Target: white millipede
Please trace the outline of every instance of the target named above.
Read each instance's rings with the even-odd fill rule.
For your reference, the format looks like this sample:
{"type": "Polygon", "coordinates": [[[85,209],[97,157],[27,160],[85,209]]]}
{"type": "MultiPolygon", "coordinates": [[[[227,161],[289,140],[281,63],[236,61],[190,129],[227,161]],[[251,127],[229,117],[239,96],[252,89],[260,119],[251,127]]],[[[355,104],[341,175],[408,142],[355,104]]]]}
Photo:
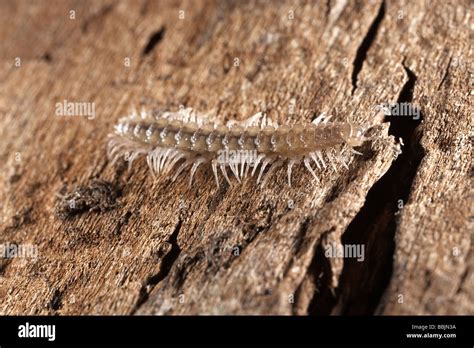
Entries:
{"type": "Polygon", "coordinates": [[[214,175],[217,187],[219,187],[219,171],[228,183],[232,185],[228,172],[228,168],[239,183],[248,176],[253,176],[258,171],[257,182],[264,186],[274,171],[285,163],[287,165],[288,185],[291,186],[292,169],[295,164],[302,163],[315,180],[320,181],[313,166],[321,170],[329,166],[336,171],[338,165],[348,168],[343,155],[346,150],[357,153],[353,148],[362,145],[367,139],[364,135],[364,129],[349,122],[328,122],[330,118],[322,114],[311,123],[288,126],[275,124],[260,112],[241,122],[232,121],[224,124],[197,114],[190,108],[175,112],[165,112],[155,113],[143,111],[139,114],[134,112],[129,116],[120,119],[108,143],[108,156],[113,162],[125,156],[130,165],[138,156],[145,156],[154,177],[158,174],[168,175],[174,170],[173,181],[185,170],[189,169],[189,184],[201,164],[210,164],[214,175]]]}

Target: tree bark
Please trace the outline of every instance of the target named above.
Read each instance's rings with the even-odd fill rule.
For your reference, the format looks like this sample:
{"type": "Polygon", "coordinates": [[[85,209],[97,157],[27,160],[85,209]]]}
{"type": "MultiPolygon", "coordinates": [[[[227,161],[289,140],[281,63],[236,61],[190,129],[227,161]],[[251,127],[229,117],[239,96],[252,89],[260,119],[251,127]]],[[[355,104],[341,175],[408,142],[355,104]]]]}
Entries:
{"type": "Polygon", "coordinates": [[[0,71],[0,154],[2,160],[0,190],[0,244],[36,245],[38,258],[0,258],[0,314],[382,314],[474,314],[472,168],[472,73],[469,29],[472,12],[469,1],[332,1],[235,2],[231,1],[57,1],[3,1],[0,12],[1,64],[0,71]],[[131,106],[177,110],[181,105],[212,114],[224,121],[241,120],[261,111],[280,124],[309,122],[323,111],[338,120],[373,120],[375,104],[399,102],[417,106],[420,118],[388,116],[375,137],[364,145],[347,170],[320,172],[321,185],[312,184],[303,166],[295,168],[292,189],[286,186],[286,171],[281,169],[264,189],[251,180],[217,189],[209,168],[198,171],[192,188],[183,175],[174,184],[168,176],[153,180],[143,159],[138,161],[128,170],[123,162],[112,166],[106,155],[107,138],[118,118],[127,114],[131,106]],[[95,106],[95,117],[57,116],[57,102],[87,102],[95,106]],[[331,246],[364,246],[364,259],[327,257],[331,246]],[[394,142],[403,139],[402,154],[396,157],[394,142]]]}

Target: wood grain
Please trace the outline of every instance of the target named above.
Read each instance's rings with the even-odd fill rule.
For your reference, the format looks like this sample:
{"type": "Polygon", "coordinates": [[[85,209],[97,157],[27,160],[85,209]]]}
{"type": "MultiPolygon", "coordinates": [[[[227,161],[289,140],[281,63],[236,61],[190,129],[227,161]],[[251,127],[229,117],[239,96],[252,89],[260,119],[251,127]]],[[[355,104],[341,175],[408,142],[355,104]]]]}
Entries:
{"type": "Polygon", "coordinates": [[[0,243],[32,244],[38,247],[38,258],[4,258],[0,260],[0,314],[310,314],[474,314],[472,239],[473,235],[472,146],[472,49],[469,30],[473,6],[467,1],[273,1],[65,1],[2,1],[0,15],[1,66],[0,71],[0,155],[2,159],[0,189],[0,243]],[[118,118],[128,113],[130,106],[176,110],[182,105],[213,114],[223,120],[241,120],[261,110],[280,123],[306,122],[324,111],[338,120],[373,119],[377,103],[413,103],[421,112],[420,119],[391,116],[377,131],[377,136],[362,147],[363,156],[356,157],[348,170],[321,173],[322,185],[313,185],[303,167],[296,168],[292,189],[286,186],[286,173],[281,170],[264,190],[250,180],[239,186],[216,188],[210,170],[199,171],[191,188],[184,176],[174,183],[166,177],[153,181],[143,160],[136,162],[129,171],[123,162],[113,167],[106,157],[107,136],[118,118]],[[94,103],[95,117],[56,115],[56,104],[65,101],[94,103]],[[334,245],[364,245],[365,260],[325,257],[326,246],[334,245]],[[395,159],[395,138],[404,140],[403,153],[395,159]],[[60,210],[72,201],[79,205],[60,210]]]}

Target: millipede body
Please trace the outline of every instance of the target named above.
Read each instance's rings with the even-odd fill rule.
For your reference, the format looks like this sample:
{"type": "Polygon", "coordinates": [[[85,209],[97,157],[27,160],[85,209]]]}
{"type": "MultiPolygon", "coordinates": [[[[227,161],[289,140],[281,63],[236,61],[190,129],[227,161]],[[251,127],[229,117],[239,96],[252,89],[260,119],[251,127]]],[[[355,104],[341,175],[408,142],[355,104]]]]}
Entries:
{"type": "Polygon", "coordinates": [[[210,163],[212,168],[217,186],[219,187],[219,171],[229,184],[232,184],[227,171],[228,167],[239,183],[248,175],[254,176],[258,168],[257,183],[265,184],[273,172],[283,164],[287,164],[288,183],[291,187],[291,174],[293,165],[302,162],[314,178],[319,181],[312,165],[320,169],[326,168],[327,161],[335,171],[339,164],[348,167],[342,155],[343,151],[361,145],[365,140],[362,129],[349,122],[339,122],[329,123],[329,117],[322,114],[310,124],[278,125],[259,113],[241,122],[230,121],[225,125],[216,120],[212,120],[196,114],[192,109],[184,109],[178,112],[162,112],[157,114],[143,111],[139,114],[135,112],[119,120],[109,142],[108,155],[114,161],[122,157],[131,163],[140,155],[146,156],[147,162],[153,174],[168,174],[175,169],[173,181],[186,169],[190,169],[190,184],[197,169],[201,164],[210,163]]]}

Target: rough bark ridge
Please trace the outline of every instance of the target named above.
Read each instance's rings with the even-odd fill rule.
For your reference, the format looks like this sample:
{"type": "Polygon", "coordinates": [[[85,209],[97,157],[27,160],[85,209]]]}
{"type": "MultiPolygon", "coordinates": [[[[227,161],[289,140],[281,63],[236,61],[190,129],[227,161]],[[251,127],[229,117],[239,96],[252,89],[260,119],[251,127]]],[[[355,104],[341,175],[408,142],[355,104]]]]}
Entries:
{"type": "Polygon", "coordinates": [[[0,313],[5,314],[246,314],[474,314],[472,234],[472,97],[469,61],[472,49],[469,43],[470,7],[469,1],[438,1],[317,1],[240,2],[224,1],[60,1],[56,3],[31,1],[3,1],[0,15],[1,66],[0,71],[0,155],[2,160],[0,190],[0,243],[37,244],[39,258],[4,258],[0,260],[0,313]],[[153,182],[143,161],[127,170],[123,163],[114,168],[105,157],[106,137],[117,119],[128,112],[130,105],[176,109],[181,105],[216,114],[224,120],[245,118],[261,110],[280,123],[308,120],[324,111],[339,120],[371,118],[376,104],[389,102],[412,103],[421,110],[421,118],[389,117],[380,132],[404,139],[404,152],[396,159],[387,141],[374,140],[366,144],[349,169],[335,174],[323,173],[321,186],[311,186],[303,168],[296,169],[293,189],[286,188],[285,171],[279,171],[270,185],[262,190],[251,180],[243,185],[216,189],[210,171],[199,171],[190,189],[184,176],[174,184],[166,177],[153,182]],[[55,116],[56,104],[65,101],[95,103],[96,118],[55,116]],[[327,245],[364,245],[365,261],[325,257],[327,245]]]}

